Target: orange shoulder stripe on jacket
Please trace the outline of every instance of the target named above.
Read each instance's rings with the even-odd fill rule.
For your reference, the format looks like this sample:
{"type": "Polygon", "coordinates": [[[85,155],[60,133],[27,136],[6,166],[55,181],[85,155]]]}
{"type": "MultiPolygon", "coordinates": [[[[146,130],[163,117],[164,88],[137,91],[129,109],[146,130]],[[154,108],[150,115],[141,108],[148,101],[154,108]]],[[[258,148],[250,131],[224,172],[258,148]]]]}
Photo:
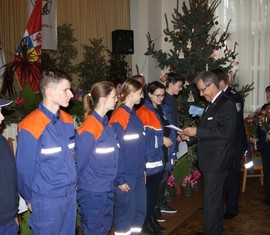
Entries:
{"type": "Polygon", "coordinates": [[[18,130],[21,131],[21,129],[24,129],[28,131],[37,139],[38,139],[46,127],[49,122],[50,124],[50,119],[43,113],[38,109],[36,109],[25,118],[23,120],[19,125],[18,130]]]}
{"type": "Polygon", "coordinates": [[[129,114],[124,108],[120,107],[115,110],[117,111],[115,111],[110,119],[109,123],[111,124],[112,123],[121,123],[119,124],[123,127],[124,131],[127,127],[129,120],[130,116],[129,114]]]}
{"type": "Polygon", "coordinates": [[[99,138],[101,135],[103,130],[103,126],[102,125],[94,116],[90,115],[90,117],[89,115],[85,121],[84,121],[80,127],[79,126],[78,133],[79,135],[83,133],[82,132],[86,131],[92,133],[94,136],[95,140],[99,138]]]}
{"type": "Polygon", "coordinates": [[[73,120],[72,116],[65,112],[66,111],[60,110],[60,118],[63,122],[73,124],[73,120]]]}
{"type": "Polygon", "coordinates": [[[150,110],[144,105],[138,109],[136,113],[143,123],[144,127],[148,126],[148,127],[152,129],[161,130],[162,128],[162,126],[159,120],[154,112],[150,110]]]}

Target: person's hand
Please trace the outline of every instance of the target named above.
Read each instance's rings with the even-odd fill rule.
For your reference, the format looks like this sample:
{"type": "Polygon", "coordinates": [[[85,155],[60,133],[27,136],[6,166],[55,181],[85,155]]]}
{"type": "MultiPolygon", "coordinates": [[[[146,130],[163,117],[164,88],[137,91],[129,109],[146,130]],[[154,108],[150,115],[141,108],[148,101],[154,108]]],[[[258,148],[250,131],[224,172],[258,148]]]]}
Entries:
{"type": "Polygon", "coordinates": [[[163,144],[168,148],[172,146],[173,144],[172,140],[170,138],[163,136],[163,144]]]}
{"type": "Polygon", "coordinates": [[[124,184],[118,186],[118,187],[121,191],[126,192],[130,191],[130,188],[128,184],[126,183],[124,184]]]}
{"type": "Polygon", "coordinates": [[[258,138],[253,136],[250,137],[250,141],[253,145],[254,144],[258,141],[258,138]]]}
{"type": "Polygon", "coordinates": [[[27,206],[29,211],[32,212],[32,207],[31,203],[28,203],[27,206]]]}
{"type": "Polygon", "coordinates": [[[186,136],[191,137],[196,136],[197,132],[197,128],[195,127],[187,127],[189,128],[185,128],[183,131],[183,135],[186,136]]]}
{"type": "Polygon", "coordinates": [[[18,227],[19,225],[19,223],[18,216],[15,217],[15,221],[17,225],[18,227]]]}

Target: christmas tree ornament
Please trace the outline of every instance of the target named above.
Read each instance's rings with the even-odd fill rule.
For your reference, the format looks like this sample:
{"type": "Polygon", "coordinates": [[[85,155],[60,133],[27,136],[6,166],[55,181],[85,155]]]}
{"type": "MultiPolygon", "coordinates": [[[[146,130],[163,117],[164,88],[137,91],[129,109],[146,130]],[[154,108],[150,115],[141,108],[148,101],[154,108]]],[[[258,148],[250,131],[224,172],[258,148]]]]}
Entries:
{"type": "Polygon", "coordinates": [[[188,96],[187,102],[190,103],[194,102],[195,100],[192,92],[191,90],[188,96]]]}
{"type": "Polygon", "coordinates": [[[164,40],[166,43],[168,41],[168,37],[165,37],[164,40]]]}
{"type": "Polygon", "coordinates": [[[178,55],[179,59],[184,59],[185,57],[184,58],[184,54],[182,50],[183,49],[181,49],[178,55]]]}
{"type": "Polygon", "coordinates": [[[192,46],[192,42],[191,39],[188,39],[187,44],[187,46],[186,46],[188,50],[191,50],[192,46]]]}
{"type": "Polygon", "coordinates": [[[165,82],[167,79],[167,75],[165,73],[164,75],[160,77],[160,81],[163,82],[165,82]]]}
{"type": "Polygon", "coordinates": [[[215,25],[218,25],[220,23],[217,21],[215,21],[215,25]]]}

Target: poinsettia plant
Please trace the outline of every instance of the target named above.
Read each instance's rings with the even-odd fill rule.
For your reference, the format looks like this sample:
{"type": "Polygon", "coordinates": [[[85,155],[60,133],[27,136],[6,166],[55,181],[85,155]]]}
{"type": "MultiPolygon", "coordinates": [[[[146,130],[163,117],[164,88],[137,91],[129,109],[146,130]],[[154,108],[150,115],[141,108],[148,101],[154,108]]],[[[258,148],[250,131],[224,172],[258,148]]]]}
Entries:
{"type": "Polygon", "coordinates": [[[189,191],[187,190],[192,190],[194,188],[200,183],[201,175],[201,174],[199,170],[195,170],[190,173],[190,174],[185,176],[183,180],[182,185],[181,185],[184,190],[189,191]]]}
{"type": "Polygon", "coordinates": [[[167,181],[167,185],[168,193],[171,195],[175,195],[177,190],[177,188],[175,188],[179,185],[175,182],[175,176],[172,174],[171,174],[168,179],[167,181]]]}
{"type": "Polygon", "coordinates": [[[262,110],[258,110],[254,112],[256,113],[250,114],[247,118],[247,126],[249,129],[249,130],[254,137],[256,137],[256,132],[258,127],[262,128],[262,129],[266,134],[267,132],[267,141],[270,141],[270,106],[269,108],[262,110]]]}

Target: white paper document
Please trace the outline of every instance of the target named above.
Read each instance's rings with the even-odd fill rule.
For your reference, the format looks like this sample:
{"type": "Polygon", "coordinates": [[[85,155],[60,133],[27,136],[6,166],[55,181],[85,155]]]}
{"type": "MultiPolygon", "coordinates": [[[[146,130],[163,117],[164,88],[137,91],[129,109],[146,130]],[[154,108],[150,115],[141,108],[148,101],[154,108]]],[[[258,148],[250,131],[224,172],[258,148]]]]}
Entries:
{"type": "Polygon", "coordinates": [[[181,158],[183,156],[188,152],[188,147],[186,141],[181,141],[183,142],[180,142],[178,146],[177,159],[181,158]]]}
{"type": "Polygon", "coordinates": [[[183,130],[179,128],[174,125],[166,125],[165,127],[169,128],[176,131],[183,131],[183,130]]]}

